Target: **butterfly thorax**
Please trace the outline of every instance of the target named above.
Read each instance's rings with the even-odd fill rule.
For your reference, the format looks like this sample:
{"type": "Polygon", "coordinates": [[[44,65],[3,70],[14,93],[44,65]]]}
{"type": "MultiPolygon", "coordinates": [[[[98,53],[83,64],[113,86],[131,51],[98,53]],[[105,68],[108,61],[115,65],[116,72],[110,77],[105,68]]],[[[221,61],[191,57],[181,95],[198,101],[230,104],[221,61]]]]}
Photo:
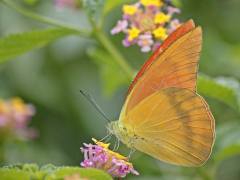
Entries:
{"type": "Polygon", "coordinates": [[[117,121],[113,121],[107,124],[107,128],[109,132],[113,134],[120,140],[129,147],[132,147],[133,143],[132,140],[134,139],[134,135],[133,128],[129,127],[123,127],[119,121],[118,119],[117,121]]]}

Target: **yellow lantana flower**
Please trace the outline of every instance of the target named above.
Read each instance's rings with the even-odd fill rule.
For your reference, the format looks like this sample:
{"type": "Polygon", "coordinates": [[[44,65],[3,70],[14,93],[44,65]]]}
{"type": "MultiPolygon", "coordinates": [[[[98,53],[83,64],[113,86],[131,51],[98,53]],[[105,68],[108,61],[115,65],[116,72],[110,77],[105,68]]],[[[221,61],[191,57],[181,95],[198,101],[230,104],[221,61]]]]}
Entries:
{"type": "Polygon", "coordinates": [[[10,113],[10,111],[5,102],[1,99],[0,100],[0,112],[2,113],[6,113],[6,114],[10,113]]]}
{"type": "Polygon", "coordinates": [[[140,0],[141,4],[145,6],[151,6],[151,5],[155,6],[160,7],[164,5],[164,4],[165,3],[160,0],[140,0]]]}
{"type": "Polygon", "coordinates": [[[160,38],[164,39],[167,38],[168,35],[166,33],[166,28],[164,28],[160,27],[156,29],[153,31],[153,35],[154,34],[156,38],[160,38]]]}
{"type": "Polygon", "coordinates": [[[24,114],[27,114],[27,106],[26,105],[21,98],[12,98],[10,102],[14,110],[15,110],[24,114]]]}
{"type": "Polygon", "coordinates": [[[165,22],[169,22],[171,18],[171,16],[169,15],[163,14],[165,13],[159,13],[161,14],[156,14],[154,21],[155,24],[160,24],[165,22]]]}
{"type": "Polygon", "coordinates": [[[135,27],[134,27],[128,31],[129,34],[128,41],[131,41],[135,38],[139,36],[137,35],[139,35],[141,31],[135,27]]]}
{"type": "Polygon", "coordinates": [[[123,5],[122,11],[123,9],[124,14],[134,15],[136,13],[137,9],[134,5],[123,5]]]}

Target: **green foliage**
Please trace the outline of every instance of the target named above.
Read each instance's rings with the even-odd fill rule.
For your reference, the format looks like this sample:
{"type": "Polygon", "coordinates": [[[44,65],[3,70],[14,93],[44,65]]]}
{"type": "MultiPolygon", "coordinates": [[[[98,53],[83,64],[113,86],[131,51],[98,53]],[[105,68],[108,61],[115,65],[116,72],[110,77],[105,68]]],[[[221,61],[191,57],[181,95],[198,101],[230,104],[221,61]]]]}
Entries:
{"type": "Polygon", "coordinates": [[[29,173],[25,171],[21,171],[16,169],[0,169],[0,179],[3,180],[30,180],[30,175],[29,173]]]}
{"type": "Polygon", "coordinates": [[[240,110],[240,106],[239,102],[240,96],[239,91],[240,93],[239,83],[236,79],[232,78],[221,77],[215,78],[210,78],[206,76],[198,76],[198,81],[197,92],[201,95],[207,96],[213,98],[222,102],[230,106],[236,110],[238,111],[240,110]]]}
{"type": "Polygon", "coordinates": [[[72,175],[76,173],[80,174],[82,178],[83,177],[87,177],[91,179],[100,180],[112,180],[112,178],[107,174],[100,170],[93,168],[88,168],[70,167],[62,167],[54,171],[54,175],[48,176],[47,175],[46,180],[55,180],[64,178],[67,175],[72,175]]]}
{"type": "Polygon", "coordinates": [[[103,6],[104,8],[105,2],[107,0],[82,0],[82,6],[87,14],[93,19],[97,18],[102,12],[103,6]]]}
{"type": "Polygon", "coordinates": [[[110,97],[122,86],[130,84],[127,78],[120,68],[118,67],[114,61],[114,60],[109,54],[102,50],[98,48],[89,48],[87,52],[88,52],[89,57],[93,60],[94,63],[98,65],[99,69],[100,78],[102,83],[103,92],[106,97],[110,97]]]}
{"type": "Polygon", "coordinates": [[[214,147],[212,155],[213,155],[213,159],[217,162],[221,161],[225,159],[233,156],[240,155],[240,138],[239,140],[240,134],[240,124],[228,123],[225,124],[217,127],[217,128],[216,132],[217,136],[214,147]]]}
{"type": "Polygon", "coordinates": [[[71,30],[65,29],[50,29],[46,30],[39,30],[26,33],[18,34],[13,34],[0,39],[0,63],[2,63],[9,59],[17,56],[25,52],[32,50],[32,49],[44,46],[60,38],[70,34],[76,33],[77,32],[71,30]]]}
{"type": "Polygon", "coordinates": [[[119,0],[115,1],[111,0],[107,0],[107,2],[104,8],[103,13],[104,16],[108,14],[110,12],[115,8],[125,3],[125,4],[129,4],[135,2],[134,0],[119,0]]]}
{"type": "Polygon", "coordinates": [[[31,5],[35,5],[39,0],[24,0],[26,4],[31,5]]]}
{"type": "Polygon", "coordinates": [[[69,167],[57,167],[50,164],[43,166],[38,172],[38,166],[35,164],[11,164],[13,165],[5,166],[6,167],[0,169],[0,179],[3,180],[28,180],[32,179],[33,180],[55,180],[64,179],[64,177],[68,175],[72,176],[72,175],[77,173],[78,174],[82,177],[86,177],[91,179],[100,180],[112,180],[112,179],[109,175],[102,171],[94,168],[89,168],[69,167]]]}
{"type": "Polygon", "coordinates": [[[182,3],[181,0],[172,0],[174,6],[180,8],[182,7],[182,3]]]}

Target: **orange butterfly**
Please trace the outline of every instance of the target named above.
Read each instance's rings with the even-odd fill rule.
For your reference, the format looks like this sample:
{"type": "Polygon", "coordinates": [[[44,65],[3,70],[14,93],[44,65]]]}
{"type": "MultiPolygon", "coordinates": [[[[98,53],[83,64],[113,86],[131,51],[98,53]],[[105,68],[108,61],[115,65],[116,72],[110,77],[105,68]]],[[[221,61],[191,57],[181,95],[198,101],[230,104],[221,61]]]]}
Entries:
{"type": "Polygon", "coordinates": [[[147,61],[136,76],[126,96],[124,105],[120,115],[119,120],[111,122],[107,125],[110,133],[114,134],[125,144],[129,147],[133,147],[154,157],[168,163],[186,166],[197,166],[202,164],[207,160],[210,155],[215,138],[215,130],[214,119],[205,100],[201,96],[196,93],[198,63],[202,46],[202,31],[201,27],[195,27],[194,22],[189,20],[170,35],[161,45],[147,61]]]}

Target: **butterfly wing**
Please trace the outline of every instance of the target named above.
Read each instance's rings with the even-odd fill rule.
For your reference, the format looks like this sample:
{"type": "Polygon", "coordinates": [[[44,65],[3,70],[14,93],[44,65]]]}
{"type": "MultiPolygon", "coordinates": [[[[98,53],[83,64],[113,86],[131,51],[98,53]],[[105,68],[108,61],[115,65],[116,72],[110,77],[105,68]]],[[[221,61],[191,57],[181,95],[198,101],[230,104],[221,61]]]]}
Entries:
{"type": "Polygon", "coordinates": [[[145,63],[136,76],[131,85],[126,95],[126,96],[125,100],[132,89],[137,82],[139,78],[143,75],[144,72],[153,61],[165,50],[176,40],[183,35],[192,30],[195,28],[195,24],[194,24],[193,20],[190,20],[188,21],[182,25],[169,36],[157,49],[150,57],[145,63]]]}
{"type": "Polygon", "coordinates": [[[202,98],[194,92],[188,89],[179,87],[169,87],[154,93],[142,101],[131,110],[125,118],[122,124],[125,130],[128,129],[129,134],[133,134],[131,141],[136,149],[151,155],[158,159],[172,164],[188,166],[197,166],[202,164],[207,160],[210,155],[215,136],[214,131],[214,120],[210,116],[205,103],[202,98]]]}
{"type": "Polygon", "coordinates": [[[198,27],[185,34],[172,43],[157,59],[151,63],[138,80],[134,87],[129,94],[125,102],[126,106],[124,112],[125,112],[124,116],[128,114],[135,106],[147,97],[154,93],[167,87],[180,87],[187,88],[195,92],[196,91],[198,64],[199,59],[202,46],[202,32],[201,27],[198,27]]]}

